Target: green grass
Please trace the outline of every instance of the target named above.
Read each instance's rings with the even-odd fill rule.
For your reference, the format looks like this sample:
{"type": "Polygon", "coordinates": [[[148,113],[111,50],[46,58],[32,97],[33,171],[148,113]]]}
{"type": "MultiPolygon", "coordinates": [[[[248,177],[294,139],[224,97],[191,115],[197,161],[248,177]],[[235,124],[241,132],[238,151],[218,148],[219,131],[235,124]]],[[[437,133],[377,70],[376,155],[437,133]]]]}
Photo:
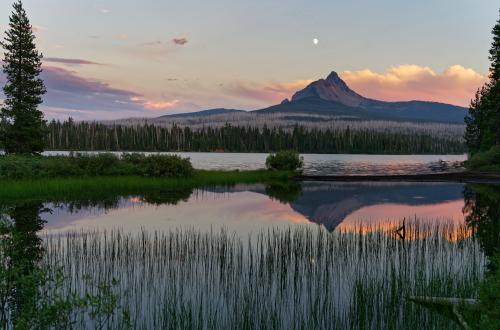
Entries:
{"type": "Polygon", "coordinates": [[[194,175],[188,178],[161,178],[130,176],[106,177],[82,177],[60,178],[25,180],[5,180],[0,183],[0,200],[6,201],[11,200],[45,198],[49,196],[53,199],[65,199],[73,197],[90,196],[97,198],[104,195],[115,194],[131,194],[144,193],[150,191],[158,191],[195,188],[218,185],[233,185],[239,183],[258,183],[283,182],[288,180],[293,176],[293,172],[260,170],[254,171],[211,171],[195,170],[194,175]]]}

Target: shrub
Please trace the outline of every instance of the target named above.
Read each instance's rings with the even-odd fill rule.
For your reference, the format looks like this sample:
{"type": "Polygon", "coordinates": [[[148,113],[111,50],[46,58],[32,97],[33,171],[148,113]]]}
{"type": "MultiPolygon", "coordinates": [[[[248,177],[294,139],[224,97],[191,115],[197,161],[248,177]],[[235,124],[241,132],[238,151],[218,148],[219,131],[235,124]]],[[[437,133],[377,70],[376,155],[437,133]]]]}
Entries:
{"type": "Polygon", "coordinates": [[[465,162],[465,166],[470,169],[476,170],[489,171],[500,171],[500,146],[495,146],[487,151],[477,153],[473,155],[470,159],[465,162]]]}
{"type": "Polygon", "coordinates": [[[146,157],[144,161],[144,175],[148,176],[161,177],[189,177],[193,175],[194,171],[191,163],[189,158],[184,159],[178,156],[162,155],[151,155],[153,156],[146,157]]]}
{"type": "Polygon", "coordinates": [[[274,154],[269,155],[266,160],[266,167],[271,170],[295,171],[301,169],[303,165],[303,158],[295,151],[289,150],[291,151],[280,151],[274,154]]]}
{"type": "Polygon", "coordinates": [[[107,175],[114,175],[127,174],[119,170],[120,164],[120,159],[116,155],[108,153],[92,155],[80,155],[72,156],[71,160],[75,162],[75,164],[78,168],[82,169],[83,173],[90,176],[107,175]]]}
{"type": "Polygon", "coordinates": [[[82,176],[122,176],[129,175],[134,176],[165,177],[189,177],[194,174],[194,170],[189,159],[184,159],[178,156],[164,155],[158,155],[146,156],[142,154],[126,154],[121,158],[114,154],[108,153],[103,154],[91,155],[78,154],[67,156],[52,156],[48,157],[38,156],[0,156],[0,179],[28,179],[61,177],[82,176]]]}

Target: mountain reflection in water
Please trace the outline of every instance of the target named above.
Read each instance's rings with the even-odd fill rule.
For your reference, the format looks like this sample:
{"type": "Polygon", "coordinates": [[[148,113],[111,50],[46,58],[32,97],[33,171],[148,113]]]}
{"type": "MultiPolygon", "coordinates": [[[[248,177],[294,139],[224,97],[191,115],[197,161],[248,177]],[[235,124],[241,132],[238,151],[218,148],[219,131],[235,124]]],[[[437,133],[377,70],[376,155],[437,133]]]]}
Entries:
{"type": "Polygon", "coordinates": [[[341,183],[313,182],[297,183],[293,182],[268,185],[257,184],[215,188],[173,190],[130,196],[100,196],[94,200],[91,196],[76,200],[56,201],[46,200],[41,203],[52,212],[44,214],[45,229],[59,231],[88,229],[97,227],[105,229],[121,228],[134,231],[144,228],[167,229],[174,227],[185,226],[210,230],[214,227],[223,226],[230,230],[243,234],[277,226],[287,226],[296,224],[307,225],[319,224],[328,230],[356,228],[361,224],[377,227],[383,227],[405,219],[415,219],[430,221],[452,221],[456,223],[464,223],[464,195],[465,185],[457,183],[341,183]]]}
{"type": "MultiPolygon", "coordinates": [[[[433,274],[429,281],[450,275],[450,283],[460,288],[450,294],[472,296],[475,285],[483,278],[485,258],[500,253],[500,186],[449,184],[415,184],[293,183],[269,185],[240,185],[233,187],[161,192],[132,196],[82,197],[77,200],[22,201],[0,205],[1,231],[10,272],[7,294],[12,303],[8,306],[13,315],[30,307],[27,298],[36,288],[17,278],[38,273],[42,256],[53,261],[65,260],[70,273],[81,266],[81,244],[91,237],[90,245],[103,242],[99,233],[94,234],[71,233],[67,236],[50,236],[38,235],[44,225],[48,232],[102,228],[115,230],[103,235],[127,238],[126,242],[136,242],[140,247],[132,257],[143,256],[143,243],[156,244],[155,236],[126,236],[128,231],[157,228],[166,229],[167,237],[190,237],[167,231],[182,226],[195,227],[197,231],[183,231],[197,236],[200,230],[211,230],[217,225],[227,227],[227,232],[240,230],[245,233],[294,224],[308,225],[311,229],[318,224],[336,232],[325,236],[323,229],[317,234],[335,244],[300,266],[304,277],[329,275],[330,292],[322,282],[300,280],[294,283],[305,283],[295,296],[289,281],[283,282],[283,300],[275,304],[286,309],[290,297],[310,295],[330,300],[346,321],[356,323],[357,319],[350,320],[364,304],[355,299],[360,294],[380,286],[380,290],[373,293],[368,304],[396,316],[397,324],[405,324],[414,317],[417,325],[426,320],[431,324],[449,324],[446,319],[439,321],[434,312],[424,310],[402,298],[417,291],[420,282],[409,274],[433,274]],[[401,217],[422,221],[425,225],[413,233],[410,225],[406,230],[395,231],[401,224],[401,217]],[[426,223],[442,225],[445,230],[426,237],[426,223]],[[372,229],[390,230],[392,237],[381,233],[366,235],[372,229]],[[71,258],[65,258],[64,246],[74,252],[71,258]],[[63,245],[64,237],[72,237],[71,244],[63,245]],[[402,266],[401,271],[395,281],[391,276],[402,266]],[[452,227],[446,227],[449,220],[461,226],[452,227]],[[368,245],[385,249],[359,249],[368,245]],[[406,283],[395,291],[394,283],[406,283]],[[309,289],[311,284],[320,283],[314,290],[309,289]],[[331,257],[338,252],[345,258],[331,257]],[[396,292],[395,296],[384,296],[388,292],[396,292]],[[348,310],[357,311],[353,314],[345,314],[348,310]],[[425,258],[414,257],[421,252],[425,258]],[[327,259],[335,262],[322,264],[327,259]],[[409,313],[400,314],[401,308],[409,313]],[[471,284],[462,288],[462,283],[471,284]]],[[[171,283],[185,285],[186,301],[197,302],[199,297],[189,296],[189,290],[213,289],[214,279],[225,278],[218,275],[204,276],[204,258],[181,259],[201,262],[200,271],[194,271],[189,262],[172,262],[161,252],[133,263],[120,262],[130,257],[119,248],[121,258],[111,261],[107,250],[92,260],[93,253],[87,254],[82,272],[68,278],[67,286],[82,285],[78,280],[82,274],[108,274],[120,276],[123,292],[132,292],[131,306],[137,310],[138,321],[147,323],[151,315],[147,313],[163,299],[160,292],[169,292],[171,283]],[[181,275],[173,281],[164,281],[166,275],[181,275]],[[182,269],[178,274],[170,269],[182,269]]],[[[290,264],[289,258],[276,263],[271,262],[278,283],[284,279],[282,266],[290,264]]],[[[449,295],[446,285],[436,285],[428,294],[435,296],[449,295]]],[[[282,239],[273,241],[284,243],[285,251],[291,240],[290,231],[284,230],[282,239]]],[[[209,307],[220,301],[210,296],[200,305],[209,307]]],[[[237,284],[247,283],[247,276],[233,276],[237,284]]],[[[185,257],[183,250],[174,249],[173,257],[185,257]]],[[[270,297],[266,286],[258,297],[270,297]]],[[[300,307],[307,306],[308,299],[300,300],[300,307]]],[[[160,249],[147,249],[144,251],[169,251],[160,249]]],[[[301,245],[299,251],[308,248],[301,245]]],[[[227,268],[211,267],[216,270],[227,268]]]]}

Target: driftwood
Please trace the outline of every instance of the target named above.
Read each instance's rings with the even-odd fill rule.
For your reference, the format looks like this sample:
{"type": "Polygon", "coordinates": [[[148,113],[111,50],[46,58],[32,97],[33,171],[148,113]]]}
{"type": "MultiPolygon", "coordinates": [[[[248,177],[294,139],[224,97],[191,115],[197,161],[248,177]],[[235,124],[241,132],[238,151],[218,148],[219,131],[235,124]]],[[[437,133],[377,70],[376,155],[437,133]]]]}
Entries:
{"type": "Polygon", "coordinates": [[[444,297],[440,297],[418,296],[411,296],[407,299],[419,303],[426,303],[437,304],[445,306],[449,306],[451,307],[456,306],[461,307],[459,306],[472,307],[479,307],[480,301],[477,299],[452,298],[444,297]]]}
{"type": "Polygon", "coordinates": [[[454,315],[461,326],[465,329],[471,329],[458,309],[458,307],[462,307],[470,309],[478,309],[481,302],[477,299],[450,298],[444,297],[415,296],[407,297],[409,300],[417,303],[432,304],[444,306],[451,307],[454,315]]]}
{"type": "Polygon", "coordinates": [[[424,174],[392,175],[342,175],[338,176],[332,175],[328,176],[322,175],[301,175],[294,177],[295,180],[300,181],[322,181],[345,182],[385,182],[389,181],[394,182],[452,182],[475,183],[489,183],[496,184],[500,183],[500,174],[473,172],[466,171],[464,172],[438,173],[424,174]]]}

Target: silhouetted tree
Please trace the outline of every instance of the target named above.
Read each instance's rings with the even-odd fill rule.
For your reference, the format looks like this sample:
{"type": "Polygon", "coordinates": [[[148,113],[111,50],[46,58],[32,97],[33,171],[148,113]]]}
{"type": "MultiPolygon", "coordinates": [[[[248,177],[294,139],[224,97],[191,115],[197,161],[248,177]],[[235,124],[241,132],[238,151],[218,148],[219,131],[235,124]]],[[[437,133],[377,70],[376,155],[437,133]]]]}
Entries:
{"type": "Polygon", "coordinates": [[[476,93],[476,97],[471,103],[468,115],[465,120],[467,127],[465,135],[469,150],[473,154],[479,151],[487,150],[496,145],[500,145],[500,18],[492,30],[493,39],[489,54],[489,60],[491,61],[489,81],[476,93]]]}
{"type": "Polygon", "coordinates": [[[3,71],[7,77],[7,82],[3,89],[6,99],[0,113],[2,121],[2,133],[0,138],[7,153],[14,153],[37,154],[43,151],[45,134],[44,129],[45,125],[43,114],[38,108],[46,91],[43,81],[38,77],[42,71],[41,65],[42,54],[37,51],[32,27],[20,0],[12,5],[14,9],[10,17],[9,28],[6,32],[5,40],[1,44],[5,50],[4,57],[3,71]]]}

